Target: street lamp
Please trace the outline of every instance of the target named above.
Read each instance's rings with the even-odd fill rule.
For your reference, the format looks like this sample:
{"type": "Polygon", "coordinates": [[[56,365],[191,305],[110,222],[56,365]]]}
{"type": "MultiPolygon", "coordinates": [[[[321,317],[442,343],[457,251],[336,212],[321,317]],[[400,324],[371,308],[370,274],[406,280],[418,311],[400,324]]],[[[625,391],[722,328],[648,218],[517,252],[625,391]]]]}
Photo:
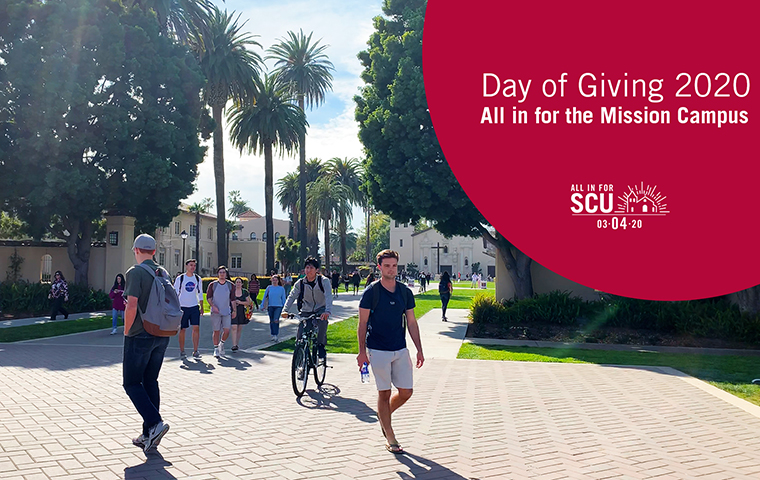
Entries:
{"type": "Polygon", "coordinates": [[[180,236],[182,239],[183,244],[182,245],[182,266],[184,266],[185,260],[185,242],[188,236],[188,235],[184,229],[180,234],[180,236]]]}

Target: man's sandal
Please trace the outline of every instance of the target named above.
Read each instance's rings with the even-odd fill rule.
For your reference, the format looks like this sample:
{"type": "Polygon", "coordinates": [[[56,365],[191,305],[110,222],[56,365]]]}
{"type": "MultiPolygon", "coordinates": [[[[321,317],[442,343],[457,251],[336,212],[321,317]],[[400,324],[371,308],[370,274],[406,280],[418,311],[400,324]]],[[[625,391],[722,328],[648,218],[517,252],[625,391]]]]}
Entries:
{"type": "Polygon", "coordinates": [[[403,448],[397,443],[390,443],[385,446],[388,451],[395,454],[403,454],[404,452],[403,448]]]}

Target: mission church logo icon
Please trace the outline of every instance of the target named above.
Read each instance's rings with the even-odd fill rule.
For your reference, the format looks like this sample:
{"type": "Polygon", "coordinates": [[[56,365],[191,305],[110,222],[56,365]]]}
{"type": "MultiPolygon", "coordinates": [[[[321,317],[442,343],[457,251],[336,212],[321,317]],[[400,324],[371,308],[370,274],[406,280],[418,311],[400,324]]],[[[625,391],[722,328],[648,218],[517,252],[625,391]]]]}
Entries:
{"type": "Polygon", "coordinates": [[[617,197],[621,201],[616,205],[615,214],[655,215],[664,215],[670,213],[664,201],[667,197],[658,192],[656,184],[654,187],[647,185],[645,188],[643,182],[639,186],[635,187],[628,186],[628,191],[624,194],[617,197]]]}

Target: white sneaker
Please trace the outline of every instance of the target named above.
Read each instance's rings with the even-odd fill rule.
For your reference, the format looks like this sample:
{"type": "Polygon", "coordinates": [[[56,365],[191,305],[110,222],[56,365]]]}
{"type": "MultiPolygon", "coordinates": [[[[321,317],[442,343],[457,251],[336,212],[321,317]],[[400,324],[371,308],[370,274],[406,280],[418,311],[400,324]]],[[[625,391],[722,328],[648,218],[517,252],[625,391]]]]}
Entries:
{"type": "Polygon", "coordinates": [[[169,425],[161,421],[150,429],[146,439],[145,440],[144,452],[148,452],[152,448],[158,445],[161,439],[166,433],[169,429],[169,425]]]}
{"type": "Polygon", "coordinates": [[[110,334],[113,335],[117,333],[117,328],[113,328],[110,334]]]}
{"type": "Polygon", "coordinates": [[[213,356],[217,358],[221,357],[220,356],[219,349],[220,348],[216,347],[215,346],[213,356]]]}
{"type": "Polygon", "coordinates": [[[225,355],[224,344],[224,342],[222,341],[220,341],[219,346],[219,354],[220,356],[225,355]]]}
{"type": "Polygon", "coordinates": [[[278,336],[276,334],[274,337],[274,342],[279,342],[278,336]]]}

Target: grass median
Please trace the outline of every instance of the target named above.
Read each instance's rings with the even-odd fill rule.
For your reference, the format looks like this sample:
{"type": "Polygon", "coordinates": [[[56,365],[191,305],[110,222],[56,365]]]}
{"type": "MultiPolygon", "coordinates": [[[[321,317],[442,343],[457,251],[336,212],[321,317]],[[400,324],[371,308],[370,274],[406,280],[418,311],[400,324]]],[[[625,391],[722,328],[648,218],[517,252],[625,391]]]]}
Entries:
{"type": "MultiPolygon", "coordinates": [[[[97,330],[111,328],[112,324],[112,319],[110,315],[103,315],[101,316],[72,320],[50,321],[43,324],[37,324],[4,328],[0,328],[0,343],[8,343],[34,339],[45,338],[97,330]]],[[[123,321],[119,320],[118,325],[123,327],[123,321]]]]}

